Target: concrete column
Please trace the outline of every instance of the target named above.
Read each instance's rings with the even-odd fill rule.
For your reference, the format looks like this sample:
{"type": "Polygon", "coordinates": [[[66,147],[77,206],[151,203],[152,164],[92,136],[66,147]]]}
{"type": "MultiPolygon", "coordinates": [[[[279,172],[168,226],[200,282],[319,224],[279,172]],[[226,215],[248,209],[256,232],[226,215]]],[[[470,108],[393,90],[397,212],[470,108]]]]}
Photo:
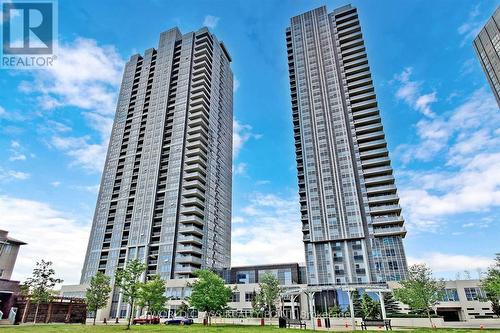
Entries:
{"type": "Polygon", "coordinates": [[[386,313],[384,299],[383,292],[379,291],[378,294],[380,302],[382,318],[383,319],[385,320],[387,318],[386,313]]]}
{"type": "Polygon", "coordinates": [[[314,331],[316,326],[317,325],[315,325],[314,310],[314,296],[315,292],[306,292],[306,293],[308,300],[309,311],[309,315],[311,322],[311,326],[314,331]]]}
{"type": "Polygon", "coordinates": [[[351,317],[351,320],[352,330],[356,330],[355,321],[354,306],[352,297],[351,292],[351,290],[348,290],[347,293],[348,293],[349,305],[351,317]]]}

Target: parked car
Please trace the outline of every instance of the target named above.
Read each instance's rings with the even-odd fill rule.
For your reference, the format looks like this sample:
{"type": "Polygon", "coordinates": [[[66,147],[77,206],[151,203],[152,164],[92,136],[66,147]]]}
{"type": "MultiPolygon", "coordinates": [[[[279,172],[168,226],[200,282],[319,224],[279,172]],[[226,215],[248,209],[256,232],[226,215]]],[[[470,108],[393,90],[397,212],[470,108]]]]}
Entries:
{"type": "Polygon", "coordinates": [[[143,316],[137,317],[133,319],[132,324],[134,325],[153,324],[158,324],[160,323],[160,319],[158,316],[144,315],[143,316]]]}
{"type": "Polygon", "coordinates": [[[166,320],[165,323],[167,325],[189,325],[193,324],[193,320],[192,318],[182,317],[174,317],[166,320]]]}

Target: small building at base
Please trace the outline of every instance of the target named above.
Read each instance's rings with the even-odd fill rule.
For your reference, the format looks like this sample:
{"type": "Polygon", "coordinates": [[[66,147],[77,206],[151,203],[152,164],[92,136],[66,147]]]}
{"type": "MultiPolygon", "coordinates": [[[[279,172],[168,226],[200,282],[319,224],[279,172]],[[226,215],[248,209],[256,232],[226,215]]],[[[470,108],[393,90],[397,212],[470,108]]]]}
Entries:
{"type": "MultiPolygon", "coordinates": [[[[346,310],[349,306],[349,299],[348,290],[353,289],[366,290],[372,297],[377,298],[380,291],[390,291],[398,287],[398,282],[389,282],[385,284],[370,285],[308,286],[305,282],[305,268],[297,263],[243,266],[224,269],[217,272],[233,291],[232,297],[228,305],[229,309],[223,315],[227,317],[252,317],[254,312],[253,301],[260,288],[258,279],[268,272],[277,277],[284,292],[279,304],[278,313],[288,318],[297,319],[309,319],[311,312],[318,316],[325,316],[334,305],[346,310]],[[311,308],[309,301],[313,303],[311,308]]],[[[471,321],[476,319],[495,318],[490,302],[484,301],[484,292],[480,289],[480,280],[454,280],[445,282],[445,295],[442,301],[437,304],[435,308],[437,315],[443,317],[443,321],[471,321]]],[[[170,317],[187,314],[183,311],[188,303],[188,299],[191,294],[191,285],[196,279],[171,279],[165,281],[166,295],[169,299],[162,317],[170,317]]],[[[88,285],[64,285],[61,290],[60,295],[66,297],[83,298],[88,285]]],[[[107,307],[97,312],[97,321],[128,317],[128,312],[110,313],[112,302],[118,300],[110,299],[107,307]]],[[[400,304],[401,313],[409,313],[410,309],[405,304],[400,304]]],[[[190,309],[187,315],[197,317],[197,312],[190,309]]]]}

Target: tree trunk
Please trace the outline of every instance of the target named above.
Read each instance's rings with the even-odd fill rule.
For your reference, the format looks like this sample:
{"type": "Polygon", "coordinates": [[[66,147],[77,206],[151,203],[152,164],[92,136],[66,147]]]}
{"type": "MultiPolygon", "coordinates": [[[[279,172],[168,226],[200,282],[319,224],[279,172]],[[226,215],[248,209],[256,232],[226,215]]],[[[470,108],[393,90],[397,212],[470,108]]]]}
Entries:
{"type": "Polygon", "coordinates": [[[127,329],[128,331],[130,328],[130,326],[132,314],[134,310],[134,300],[131,300],[130,306],[131,304],[131,306],[128,318],[127,329]]]}
{"type": "Polygon", "coordinates": [[[427,315],[430,322],[430,325],[432,329],[433,327],[432,319],[431,318],[429,309],[427,309],[427,315]]]}
{"type": "Polygon", "coordinates": [[[36,324],[37,317],[39,308],[39,303],[38,301],[36,308],[34,318],[34,324],[36,324]]]}
{"type": "Polygon", "coordinates": [[[96,307],[94,314],[93,322],[93,326],[95,326],[96,322],[97,313],[97,309],[96,307]]]}

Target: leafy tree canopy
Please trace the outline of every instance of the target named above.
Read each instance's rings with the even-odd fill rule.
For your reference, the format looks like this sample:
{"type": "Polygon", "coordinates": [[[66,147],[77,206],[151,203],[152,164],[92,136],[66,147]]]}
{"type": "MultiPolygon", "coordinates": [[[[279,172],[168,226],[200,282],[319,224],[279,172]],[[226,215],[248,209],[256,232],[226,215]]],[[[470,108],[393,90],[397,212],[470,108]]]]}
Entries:
{"type": "Polygon", "coordinates": [[[432,274],[432,270],[423,264],[417,264],[409,267],[406,280],[400,281],[401,287],[395,290],[394,293],[396,299],[410,306],[412,309],[417,310],[425,311],[432,325],[431,314],[430,315],[431,309],[442,297],[444,289],[444,283],[435,279],[432,274]]]}
{"type": "Polygon", "coordinates": [[[232,288],[226,287],[223,279],[213,272],[209,270],[199,270],[195,272],[197,280],[190,285],[192,288],[192,293],[190,297],[190,305],[199,311],[206,312],[206,314],[209,319],[213,313],[223,311],[227,306],[227,304],[231,297],[232,293],[232,288]]]}
{"type": "Polygon", "coordinates": [[[157,314],[165,309],[165,304],[168,299],[165,293],[165,286],[164,282],[159,275],[155,275],[148,281],[144,283],[140,286],[138,301],[138,305],[142,307],[147,307],[149,314],[157,314]]]}
{"type": "MultiPolygon", "coordinates": [[[[91,278],[90,284],[86,291],[86,299],[87,305],[89,310],[96,312],[100,309],[106,306],[112,289],[110,283],[110,277],[100,272],[91,278]]],[[[96,317],[95,313],[93,323],[95,326],[96,317]]]]}

